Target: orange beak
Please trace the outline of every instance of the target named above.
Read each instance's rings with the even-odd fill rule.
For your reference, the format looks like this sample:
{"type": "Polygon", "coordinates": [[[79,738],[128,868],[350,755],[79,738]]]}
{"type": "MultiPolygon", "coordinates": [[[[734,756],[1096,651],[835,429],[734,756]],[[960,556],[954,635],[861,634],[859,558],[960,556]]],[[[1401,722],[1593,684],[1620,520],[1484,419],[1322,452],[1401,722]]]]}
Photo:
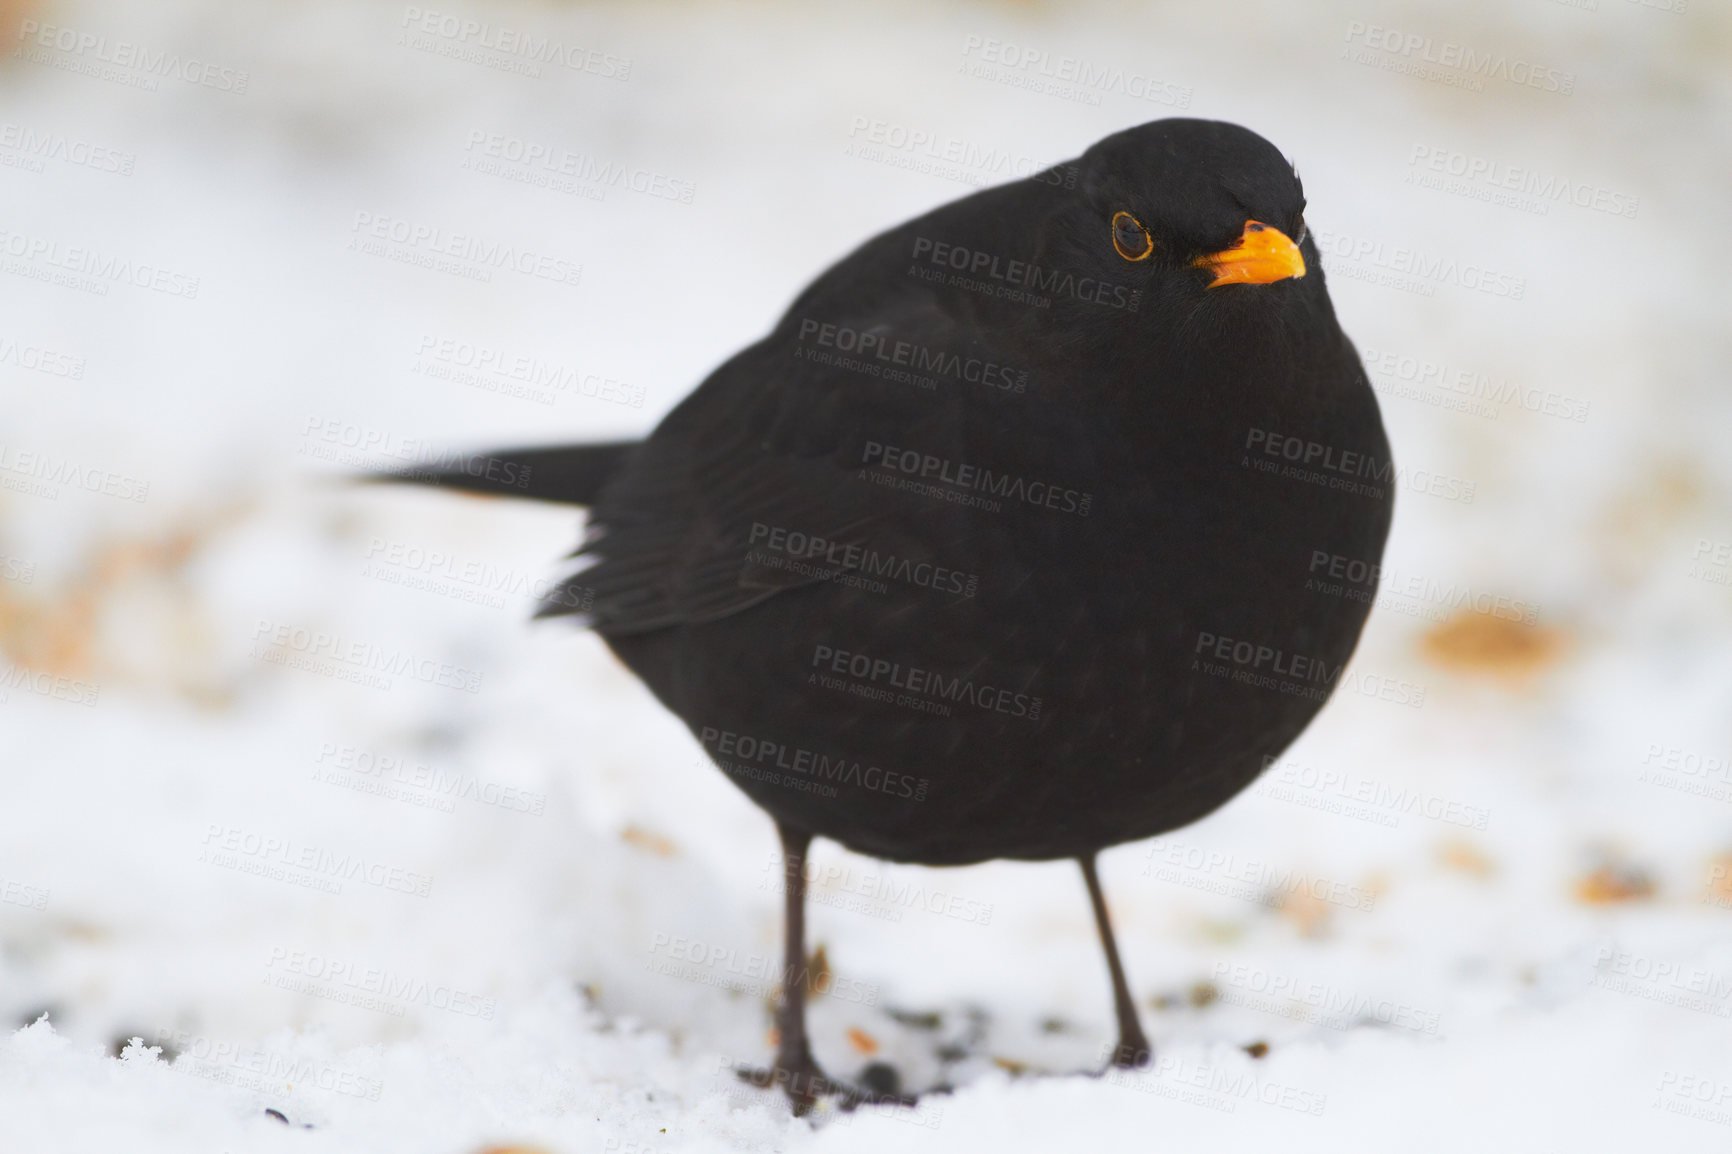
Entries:
{"type": "Polygon", "coordinates": [[[1280,230],[1253,220],[1247,222],[1238,243],[1225,250],[1197,258],[1191,266],[1206,268],[1214,272],[1215,278],[1207,287],[1212,288],[1239,283],[1264,284],[1290,278],[1303,278],[1307,271],[1300,248],[1280,230]]]}

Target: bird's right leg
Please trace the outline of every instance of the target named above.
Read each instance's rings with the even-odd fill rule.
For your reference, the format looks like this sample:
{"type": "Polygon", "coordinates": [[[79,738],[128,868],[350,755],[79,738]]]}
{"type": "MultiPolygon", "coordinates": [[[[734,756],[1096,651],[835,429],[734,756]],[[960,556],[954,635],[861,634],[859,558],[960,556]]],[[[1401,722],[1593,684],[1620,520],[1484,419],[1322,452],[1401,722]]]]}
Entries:
{"type": "Polygon", "coordinates": [[[1078,858],[1084,875],[1100,938],[1105,953],[1113,989],[1119,1036],[1110,1064],[1115,1067],[1134,1068],[1148,1064],[1152,1056],[1152,1050],[1140,1024],[1137,1011],[1121,963],[1098,875],[1094,854],[1078,858]]]}
{"type": "Polygon", "coordinates": [[[783,1088],[797,1117],[808,1113],[820,1096],[834,1095],[843,1111],[867,1102],[917,1105],[917,1097],[902,1093],[892,1077],[892,1085],[861,1087],[829,1079],[813,1058],[806,1029],[805,1010],[812,969],[804,948],[804,909],[807,857],[812,835],[777,822],[783,850],[785,905],[785,945],[781,997],[776,1013],[777,1053],[772,1070],[739,1070],[740,1077],[762,1088],[783,1088]]]}

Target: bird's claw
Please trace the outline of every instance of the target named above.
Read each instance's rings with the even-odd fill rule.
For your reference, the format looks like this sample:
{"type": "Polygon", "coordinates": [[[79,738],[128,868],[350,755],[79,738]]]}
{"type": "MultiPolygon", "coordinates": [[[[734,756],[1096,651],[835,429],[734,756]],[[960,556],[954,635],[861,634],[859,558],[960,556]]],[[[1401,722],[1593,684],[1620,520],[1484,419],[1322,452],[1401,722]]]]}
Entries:
{"type": "Polygon", "coordinates": [[[841,1084],[829,1079],[815,1063],[809,1061],[787,1064],[779,1061],[769,1069],[746,1067],[736,1067],[736,1075],[743,1081],[760,1089],[780,1089],[786,1094],[797,1117],[808,1113],[817,1100],[848,1089],[841,1084]]]}
{"type": "Polygon", "coordinates": [[[918,1098],[912,1095],[874,1090],[830,1078],[814,1063],[798,1063],[791,1067],[778,1062],[773,1068],[736,1067],[735,1073],[740,1080],[761,1089],[780,1089],[787,1095],[795,1116],[805,1116],[821,1098],[835,1098],[838,1110],[850,1112],[862,1104],[891,1104],[912,1107],[918,1106],[918,1098]]]}
{"type": "Polygon", "coordinates": [[[1153,1052],[1146,1040],[1138,1039],[1134,1041],[1122,1041],[1113,1050],[1110,1057],[1109,1068],[1134,1069],[1146,1066],[1152,1061],[1153,1052]]]}

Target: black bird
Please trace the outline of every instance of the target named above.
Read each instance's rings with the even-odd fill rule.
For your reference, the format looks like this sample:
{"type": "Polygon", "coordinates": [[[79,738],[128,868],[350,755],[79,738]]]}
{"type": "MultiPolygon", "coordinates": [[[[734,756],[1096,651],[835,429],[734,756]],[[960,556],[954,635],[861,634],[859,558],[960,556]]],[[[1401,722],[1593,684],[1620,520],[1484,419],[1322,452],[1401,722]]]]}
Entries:
{"type": "Polygon", "coordinates": [[[850,1092],[822,1076],[804,1032],[803,862],[814,834],[878,858],[934,865],[1069,858],[1080,861],[1112,980],[1119,1036],[1113,1064],[1138,1066],[1150,1053],[1117,953],[1094,863],[1100,849],[1176,829],[1224,805],[1305,728],[1333,688],[1359,637],[1370,599],[1321,593],[1309,577],[1340,559],[1376,566],[1390,523],[1394,477],[1376,400],[1328,297],[1296,172],[1270,142],[1230,123],[1171,118],[1110,135],[1069,163],[959,199],[870,239],[804,290],[770,334],[721,365],[643,441],[499,451],[385,478],[589,506],[579,565],[537,616],[575,615],[596,631],[698,738],[718,766],[777,822],[787,868],[785,968],[774,1076],[802,1113],[820,1092],[850,1092]]]}

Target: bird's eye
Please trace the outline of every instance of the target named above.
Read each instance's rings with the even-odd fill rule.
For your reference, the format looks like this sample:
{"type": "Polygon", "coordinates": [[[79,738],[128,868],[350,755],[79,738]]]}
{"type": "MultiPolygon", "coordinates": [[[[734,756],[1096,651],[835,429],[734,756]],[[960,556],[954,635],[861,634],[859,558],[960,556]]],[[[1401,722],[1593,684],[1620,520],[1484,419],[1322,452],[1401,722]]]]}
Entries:
{"type": "Polygon", "coordinates": [[[1149,232],[1137,219],[1127,212],[1119,211],[1112,219],[1112,233],[1114,247],[1121,257],[1131,262],[1142,261],[1150,256],[1154,246],[1149,232]]]}
{"type": "Polygon", "coordinates": [[[1294,245],[1302,245],[1308,233],[1308,227],[1302,215],[1299,219],[1298,228],[1293,238],[1294,245]]]}

